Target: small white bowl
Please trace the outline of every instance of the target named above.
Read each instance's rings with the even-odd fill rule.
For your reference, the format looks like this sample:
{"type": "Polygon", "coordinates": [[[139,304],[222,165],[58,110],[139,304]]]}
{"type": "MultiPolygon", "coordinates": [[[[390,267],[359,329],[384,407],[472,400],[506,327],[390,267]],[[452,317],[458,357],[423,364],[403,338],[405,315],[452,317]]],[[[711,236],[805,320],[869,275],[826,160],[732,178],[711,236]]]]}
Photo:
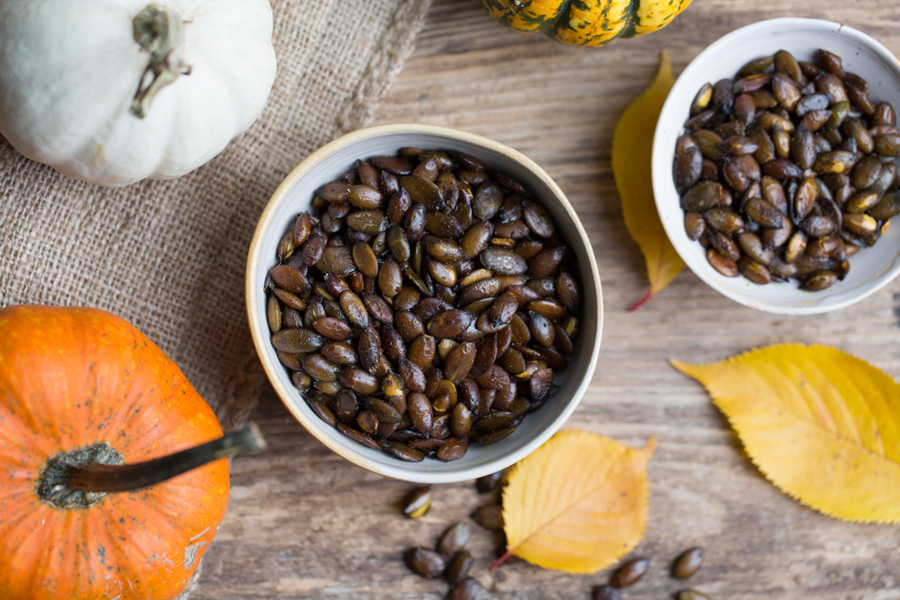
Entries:
{"type": "Polygon", "coordinates": [[[538,448],[556,432],[574,410],[590,383],[599,351],[603,317],[601,287],[592,247],[574,210],[558,187],[538,165],[518,151],[481,136],[441,127],[421,124],[394,124],[371,127],[347,134],[316,151],[293,170],[274,193],[262,214],[251,243],[246,273],[246,299],[251,335],[267,375],[279,397],[303,426],[330,449],[353,463],[385,476],[421,483],[449,483],[473,479],[508,467],[538,448]],[[559,388],[543,407],[527,416],[511,436],[488,446],[471,446],[462,459],[446,463],[427,458],[419,463],[403,462],[385,453],[368,448],[346,437],[314,414],[290,380],[289,373],[279,361],[271,344],[266,316],[265,277],[276,262],[276,248],[280,239],[299,213],[308,210],[316,190],[324,184],[337,179],[353,167],[356,160],[378,155],[393,155],[404,146],[464,152],[479,158],[494,168],[509,173],[523,183],[553,216],[575,257],[583,298],[580,332],[574,356],[563,374],[554,379],[559,388]]]}
{"type": "Polygon", "coordinates": [[[900,227],[892,227],[873,247],[863,249],[850,259],[851,268],[847,278],[822,291],[810,292],[800,290],[795,281],[757,285],[742,277],[728,278],[715,271],[706,259],[704,247],[687,237],[683,223],[684,215],[673,180],[673,162],[676,140],[683,132],[683,124],[688,117],[690,104],[702,85],[733,77],[740,68],[752,59],[773,54],[780,49],[787,50],[800,60],[818,63],[815,57],[819,47],[841,56],[845,70],[858,74],[868,81],[870,97],[876,102],[887,101],[900,111],[900,63],[883,45],[857,30],[830,21],[795,18],[780,18],[760,22],[738,29],[710,45],[692,61],[677,80],[664,105],[655,131],[652,159],[653,187],[658,211],[667,234],[677,252],[694,273],[711,287],[740,304],[767,312],[787,314],[816,314],[846,307],[869,296],[886,285],[900,273],[900,227]]]}

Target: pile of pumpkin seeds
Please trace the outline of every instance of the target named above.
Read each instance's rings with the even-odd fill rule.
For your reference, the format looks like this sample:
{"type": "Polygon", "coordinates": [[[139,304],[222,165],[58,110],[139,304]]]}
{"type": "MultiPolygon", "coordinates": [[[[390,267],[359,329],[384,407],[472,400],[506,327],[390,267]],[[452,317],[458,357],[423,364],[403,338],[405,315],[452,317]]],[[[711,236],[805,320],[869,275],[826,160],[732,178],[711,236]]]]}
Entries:
{"type": "Polygon", "coordinates": [[[474,157],[459,153],[402,148],[396,156],[375,156],[359,162],[340,179],[320,187],[313,201],[313,213],[300,213],[277,247],[277,262],[266,280],[268,322],[275,350],[311,409],[323,420],[354,441],[406,461],[422,461],[426,456],[449,462],[464,456],[470,444],[490,444],[511,435],[527,414],[540,408],[552,395],[556,375],[565,370],[578,338],[582,291],[573,270],[574,257],[562,239],[554,219],[519,181],[474,157]]]}
{"type": "Polygon", "coordinates": [[[684,224],[688,237],[704,245],[710,266],[726,277],[742,275],[756,284],[795,279],[803,290],[824,290],[845,277],[851,267],[848,259],[860,249],[874,245],[900,208],[896,157],[900,155],[900,137],[892,104],[871,100],[867,81],[845,70],[840,57],[823,49],[818,52],[818,64],[798,60],[784,50],[749,62],[733,78],[702,86],[692,103],[685,133],[677,141],[673,176],[685,213],[684,224]]]}

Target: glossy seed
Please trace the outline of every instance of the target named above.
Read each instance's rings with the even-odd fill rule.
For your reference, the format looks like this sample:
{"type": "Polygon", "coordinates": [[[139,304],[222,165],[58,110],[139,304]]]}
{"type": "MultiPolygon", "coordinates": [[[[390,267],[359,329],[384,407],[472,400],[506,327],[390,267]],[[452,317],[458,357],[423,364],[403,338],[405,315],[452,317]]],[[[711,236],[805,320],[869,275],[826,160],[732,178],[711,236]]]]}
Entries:
{"type": "Polygon", "coordinates": [[[884,134],[874,137],[874,150],[883,156],[892,157],[900,156],[900,135],[896,134],[884,134]]]}
{"type": "Polygon", "coordinates": [[[680,201],[682,210],[696,212],[704,212],[709,209],[718,206],[724,205],[724,189],[720,183],[711,181],[701,181],[687,191],[680,201]]]}
{"type": "Polygon", "coordinates": [[[556,227],[553,219],[548,210],[543,206],[535,202],[529,202],[523,207],[522,216],[524,222],[535,235],[542,238],[551,238],[556,232],[556,227]]]}
{"type": "Polygon", "coordinates": [[[324,337],[317,333],[303,328],[292,328],[288,329],[283,329],[273,335],[272,340],[273,346],[279,351],[295,354],[303,354],[315,351],[323,345],[324,341],[324,337]]]}
{"type": "Polygon", "coordinates": [[[423,371],[417,364],[406,358],[400,357],[398,361],[398,373],[405,386],[408,390],[419,392],[425,391],[425,376],[423,371]]]}
{"type": "Polygon", "coordinates": [[[434,317],[428,324],[428,332],[433,336],[443,338],[452,338],[458,336],[463,332],[471,325],[475,318],[472,314],[464,310],[449,310],[441,313],[434,317]]]}
{"type": "Polygon", "coordinates": [[[593,594],[593,600],[623,600],[623,594],[616,588],[609,585],[602,585],[595,588],[593,594]]]}
{"type": "Polygon", "coordinates": [[[475,192],[473,204],[473,211],[476,217],[483,220],[490,220],[498,211],[503,201],[503,193],[502,189],[498,184],[491,182],[486,182],[477,187],[475,192]]]}
{"type": "Polygon", "coordinates": [[[808,178],[803,180],[799,185],[794,193],[793,214],[795,222],[798,222],[806,217],[812,210],[816,202],[818,194],[818,185],[815,179],[808,178]]]}
{"type": "Polygon", "coordinates": [[[621,566],[612,574],[611,579],[612,585],[619,588],[628,587],[635,584],[645,575],[649,568],[650,562],[650,558],[643,557],[629,560],[621,566]]]}
{"type": "Polygon", "coordinates": [[[446,600],[476,600],[478,596],[478,593],[481,588],[475,580],[467,577],[462,579],[452,586],[446,600]]]}
{"type": "Polygon", "coordinates": [[[503,527],[502,507],[497,504],[493,504],[480,507],[471,516],[478,524],[487,529],[501,531],[503,527]]]}
{"type": "Polygon", "coordinates": [[[313,397],[307,397],[306,402],[319,418],[332,427],[336,426],[337,422],[334,414],[328,406],[324,402],[317,398],[313,397]]]}
{"type": "Polygon", "coordinates": [[[485,494],[490,492],[497,488],[503,478],[504,472],[503,470],[481,477],[476,480],[476,488],[479,494],[485,494]]]}
{"type": "Polygon", "coordinates": [[[281,305],[275,296],[269,296],[267,300],[266,314],[268,327],[272,333],[276,333],[282,328],[282,314],[281,305]]]}
{"type": "Polygon", "coordinates": [[[349,343],[337,341],[332,341],[323,345],[321,349],[322,355],[328,360],[336,364],[345,365],[351,365],[357,362],[357,354],[353,347],[349,343]]]}
{"type": "Polygon", "coordinates": [[[739,273],[736,261],[726,258],[716,250],[711,248],[707,250],[707,260],[712,267],[721,274],[727,277],[736,277],[739,273]]]}
{"type": "MultiPolygon", "coordinates": [[[[347,194],[347,198],[352,205],[361,209],[375,209],[380,207],[383,201],[383,197],[381,193],[377,188],[378,186],[376,181],[370,181],[369,184],[355,185],[350,187],[347,194]]],[[[370,168],[372,166],[366,165],[370,168]]]]}
{"type": "Polygon", "coordinates": [[[349,367],[340,372],[339,379],[342,385],[356,393],[362,395],[374,394],[379,389],[379,382],[377,378],[371,374],[356,367],[349,367]]]}
{"type": "Polygon", "coordinates": [[[837,275],[832,271],[823,271],[813,273],[802,282],[800,286],[801,289],[809,291],[820,291],[832,286],[837,280],[837,275]]]}
{"type": "Polygon", "coordinates": [[[547,277],[554,273],[562,262],[566,255],[566,249],[563,245],[557,247],[544,249],[532,258],[528,263],[528,273],[535,278],[542,278],[547,277]]]}
{"type": "Polygon", "coordinates": [[[765,265],[769,264],[774,257],[774,253],[770,250],[765,249],[761,240],[758,235],[748,232],[743,232],[737,235],[737,240],[739,245],[744,252],[758,262],[765,265]]]}
{"type": "Polygon", "coordinates": [[[484,250],[479,254],[479,260],[484,267],[494,273],[502,275],[514,275],[523,273],[528,269],[528,265],[524,259],[514,252],[504,249],[491,247],[484,250]]]}
{"type": "Polygon", "coordinates": [[[384,442],[381,447],[389,454],[405,462],[420,462],[424,460],[425,456],[421,451],[400,442],[388,440],[384,442]]]}
{"type": "Polygon", "coordinates": [[[706,221],[700,213],[694,212],[685,212],[684,222],[685,230],[687,235],[691,240],[696,241],[700,239],[706,230],[706,221]]]}
{"type": "Polygon", "coordinates": [[[449,438],[446,443],[437,450],[437,459],[443,462],[449,462],[460,459],[466,454],[468,447],[468,441],[464,438],[449,438]]]}
{"type": "Polygon", "coordinates": [[[850,232],[860,236],[867,236],[875,233],[878,227],[877,221],[871,216],[867,214],[845,214],[843,218],[843,227],[850,232]]]}
{"type": "Polygon", "coordinates": [[[342,423],[337,423],[336,428],[344,435],[363,445],[373,449],[379,450],[381,448],[376,441],[368,435],[360,432],[342,423]]]}
{"type": "Polygon", "coordinates": [[[398,263],[392,260],[388,260],[383,262],[379,270],[378,277],[378,285],[381,292],[386,298],[391,298],[397,295],[402,287],[403,282],[401,269],[398,263]]]}
{"type": "Polygon", "coordinates": [[[452,555],[462,550],[468,542],[471,536],[471,528],[467,523],[459,522],[448,528],[440,537],[437,548],[439,552],[445,555],[452,555]]]}
{"type": "Polygon", "coordinates": [[[884,220],[890,219],[900,213],[900,192],[896,191],[892,191],[883,195],[877,204],[870,208],[868,212],[871,216],[877,219],[884,220]]]}
{"type": "Polygon", "coordinates": [[[448,565],[446,570],[445,577],[450,584],[455,584],[465,579],[468,575],[474,562],[473,558],[470,552],[466,550],[462,550],[456,553],[448,565]]]}
{"type": "Polygon", "coordinates": [[[776,73],[772,79],[772,90],[780,105],[789,112],[793,112],[801,97],[801,92],[796,82],[790,77],[781,73],[776,73]]]}
{"type": "Polygon", "coordinates": [[[751,198],[747,203],[744,210],[751,219],[760,225],[772,228],[782,228],[782,212],[771,204],[760,198],[751,198]]]}
{"type": "Polygon", "coordinates": [[[707,108],[711,102],[713,89],[711,83],[704,83],[692,101],[690,108],[690,115],[695,116],[707,108]]]}
{"type": "Polygon", "coordinates": [[[437,552],[423,547],[416,547],[407,552],[406,557],[406,562],[410,569],[417,574],[425,578],[432,579],[440,577],[443,573],[446,567],[445,559],[437,552]]]}
{"type": "Polygon", "coordinates": [[[373,278],[377,275],[378,267],[377,257],[369,244],[361,241],[356,241],[353,245],[351,253],[353,261],[357,269],[367,277],[373,278]]]}
{"type": "Polygon", "coordinates": [[[708,224],[715,229],[724,233],[732,233],[736,232],[744,227],[743,220],[734,211],[729,208],[723,207],[716,207],[706,212],[704,216],[708,224]]]}
{"type": "Polygon", "coordinates": [[[710,600],[710,597],[696,590],[689,589],[680,591],[677,596],[677,600],[710,600]]]}
{"type": "Polygon", "coordinates": [[[413,490],[405,497],[403,504],[403,513],[407,516],[414,519],[424,516],[430,508],[432,501],[432,492],[430,487],[421,487],[413,490]]]}

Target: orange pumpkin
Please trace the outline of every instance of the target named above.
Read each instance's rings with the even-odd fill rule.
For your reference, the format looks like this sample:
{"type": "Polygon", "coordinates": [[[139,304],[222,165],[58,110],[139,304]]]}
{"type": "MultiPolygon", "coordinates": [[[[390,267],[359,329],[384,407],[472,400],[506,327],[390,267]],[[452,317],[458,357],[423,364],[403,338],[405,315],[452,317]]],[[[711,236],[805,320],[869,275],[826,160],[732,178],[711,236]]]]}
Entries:
{"type": "Polygon", "coordinates": [[[141,462],[219,437],[222,431],[214,414],[177,367],[156,345],[126,321],[97,309],[14,306],[0,310],[0,598],[27,600],[172,599],[184,588],[212,540],[225,513],[229,490],[228,463],[221,459],[148,488],[120,493],[101,493],[72,490],[66,483],[66,464],[141,462]]]}

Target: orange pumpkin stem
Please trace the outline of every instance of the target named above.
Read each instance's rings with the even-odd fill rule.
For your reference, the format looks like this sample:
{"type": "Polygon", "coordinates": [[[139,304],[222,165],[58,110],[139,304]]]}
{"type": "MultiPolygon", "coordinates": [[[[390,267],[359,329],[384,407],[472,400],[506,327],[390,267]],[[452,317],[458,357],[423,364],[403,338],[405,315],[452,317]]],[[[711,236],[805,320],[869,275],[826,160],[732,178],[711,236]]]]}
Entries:
{"type": "Polygon", "coordinates": [[[85,507],[95,503],[106,493],[131,491],[152,486],[213,461],[243,453],[265,449],[265,442],[257,426],[251,423],[242,428],[211,441],[170,455],[139,463],[122,464],[122,457],[105,443],[97,444],[59,455],[51,459],[41,474],[38,491],[41,498],[61,508],[85,507]]]}

